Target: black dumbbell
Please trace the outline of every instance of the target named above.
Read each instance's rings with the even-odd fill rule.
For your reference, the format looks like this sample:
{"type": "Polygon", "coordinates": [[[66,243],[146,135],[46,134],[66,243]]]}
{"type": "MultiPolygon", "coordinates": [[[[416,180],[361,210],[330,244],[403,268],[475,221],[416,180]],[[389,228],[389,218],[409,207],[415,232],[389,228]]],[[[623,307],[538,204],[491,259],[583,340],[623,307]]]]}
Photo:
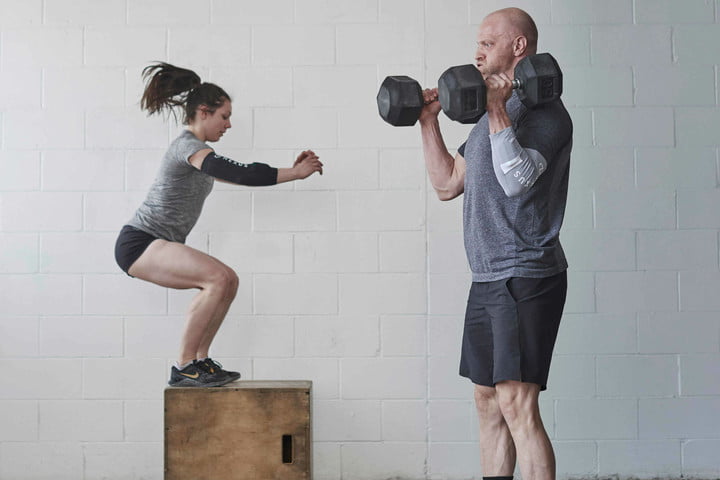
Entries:
{"type": "MultiPolygon", "coordinates": [[[[486,87],[482,76],[475,66],[469,64],[448,68],[440,78],[438,84],[438,96],[443,111],[450,119],[463,123],[476,123],[485,112],[486,98],[486,87]]],[[[513,85],[517,90],[521,101],[529,108],[558,99],[562,92],[562,74],[558,64],[549,53],[528,56],[521,60],[515,68],[513,85]]],[[[377,98],[379,113],[384,120],[394,126],[411,126],[415,124],[424,105],[421,87],[417,81],[407,76],[389,76],[382,83],[377,98]]]]}
{"type": "MultiPolygon", "coordinates": [[[[486,86],[481,74],[474,65],[469,64],[449,68],[441,76],[438,83],[438,89],[439,99],[444,112],[450,118],[461,123],[476,123],[485,112],[486,106],[486,86]]],[[[543,53],[526,57],[521,60],[515,68],[514,73],[513,88],[518,89],[518,97],[527,108],[534,108],[539,105],[557,100],[562,95],[562,73],[556,60],[548,53],[543,53]]]]}
{"type": "Polygon", "coordinates": [[[475,66],[471,64],[450,67],[441,75],[438,81],[438,97],[444,113],[452,120],[465,124],[476,123],[485,112],[486,96],[486,87],[482,76],[475,66]]]}
{"type": "Polygon", "coordinates": [[[387,122],[394,126],[413,126],[417,121],[424,104],[422,90],[419,83],[410,77],[406,76],[388,76],[382,83],[377,96],[378,109],[381,117],[387,122]]]}

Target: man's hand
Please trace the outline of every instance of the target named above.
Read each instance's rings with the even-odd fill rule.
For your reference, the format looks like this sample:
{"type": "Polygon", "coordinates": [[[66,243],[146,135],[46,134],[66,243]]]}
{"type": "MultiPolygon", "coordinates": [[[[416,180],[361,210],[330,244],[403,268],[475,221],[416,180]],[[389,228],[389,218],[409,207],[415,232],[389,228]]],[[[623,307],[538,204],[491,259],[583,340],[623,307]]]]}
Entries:
{"type": "Polygon", "coordinates": [[[419,122],[421,123],[434,120],[438,117],[441,107],[438,97],[438,91],[437,87],[432,89],[427,89],[423,90],[423,99],[425,104],[419,116],[419,122]]]}
{"type": "Polygon", "coordinates": [[[506,103],[512,95],[513,87],[512,80],[504,73],[492,74],[485,78],[485,82],[487,90],[486,110],[488,115],[488,121],[490,133],[494,134],[512,125],[506,109],[506,103]]]}
{"type": "Polygon", "coordinates": [[[491,74],[485,78],[485,81],[487,92],[486,108],[488,112],[499,109],[504,110],[506,103],[512,95],[513,87],[512,79],[508,77],[504,72],[499,74],[491,74]]]}

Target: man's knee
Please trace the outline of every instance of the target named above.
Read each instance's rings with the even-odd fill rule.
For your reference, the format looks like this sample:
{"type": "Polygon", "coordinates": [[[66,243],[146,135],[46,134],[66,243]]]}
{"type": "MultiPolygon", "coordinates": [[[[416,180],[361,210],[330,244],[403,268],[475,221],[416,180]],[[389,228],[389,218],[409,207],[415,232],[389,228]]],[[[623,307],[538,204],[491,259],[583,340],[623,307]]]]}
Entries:
{"type": "Polygon", "coordinates": [[[528,423],[539,419],[538,399],[539,387],[536,385],[518,382],[501,382],[496,386],[497,392],[497,399],[500,411],[508,424],[512,426],[518,422],[528,423]]]}
{"type": "Polygon", "coordinates": [[[474,398],[476,407],[479,412],[488,412],[493,410],[497,410],[497,394],[494,388],[480,385],[474,385],[474,398]]]}

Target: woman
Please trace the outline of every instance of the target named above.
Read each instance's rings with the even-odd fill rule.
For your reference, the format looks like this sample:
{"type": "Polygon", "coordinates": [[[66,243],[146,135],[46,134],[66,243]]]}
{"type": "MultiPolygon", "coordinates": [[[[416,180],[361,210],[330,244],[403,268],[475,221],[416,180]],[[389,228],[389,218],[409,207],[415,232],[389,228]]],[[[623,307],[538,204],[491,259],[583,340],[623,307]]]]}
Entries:
{"type": "Polygon", "coordinates": [[[205,199],[212,189],[215,179],[225,182],[254,186],[270,185],[306,178],[316,172],[322,173],[322,164],[312,150],[303,151],[297,158],[292,168],[274,168],[262,163],[243,164],[217,154],[205,142],[217,142],[231,126],[231,98],[222,88],[211,83],[204,83],[195,72],[165,63],[158,63],[144,68],[143,76],[147,81],[140,107],[152,114],[182,108],[183,123],[188,126],[171,144],[164,157],[158,174],[145,200],[133,217],[122,229],[116,243],[115,254],[118,264],[127,274],[168,288],[183,289],[196,288],[200,290],[191,303],[181,343],[179,358],[171,370],[169,385],[189,387],[219,386],[238,379],[239,373],[224,370],[220,364],[209,357],[210,346],[236,294],[239,279],[234,271],[217,259],[184,244],[186,237],[197,221],[205,199]]]}

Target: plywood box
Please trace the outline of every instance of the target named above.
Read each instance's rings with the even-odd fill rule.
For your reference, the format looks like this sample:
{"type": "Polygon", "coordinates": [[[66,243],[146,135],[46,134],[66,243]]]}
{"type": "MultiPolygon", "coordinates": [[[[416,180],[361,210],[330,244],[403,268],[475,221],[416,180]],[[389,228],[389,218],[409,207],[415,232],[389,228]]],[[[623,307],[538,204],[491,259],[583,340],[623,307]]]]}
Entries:
{"type": "Polygon", "coordinates": [[[311,480],[311,381],[241,381],[217,388],[165,388],[165,480],[311,480]]]}

